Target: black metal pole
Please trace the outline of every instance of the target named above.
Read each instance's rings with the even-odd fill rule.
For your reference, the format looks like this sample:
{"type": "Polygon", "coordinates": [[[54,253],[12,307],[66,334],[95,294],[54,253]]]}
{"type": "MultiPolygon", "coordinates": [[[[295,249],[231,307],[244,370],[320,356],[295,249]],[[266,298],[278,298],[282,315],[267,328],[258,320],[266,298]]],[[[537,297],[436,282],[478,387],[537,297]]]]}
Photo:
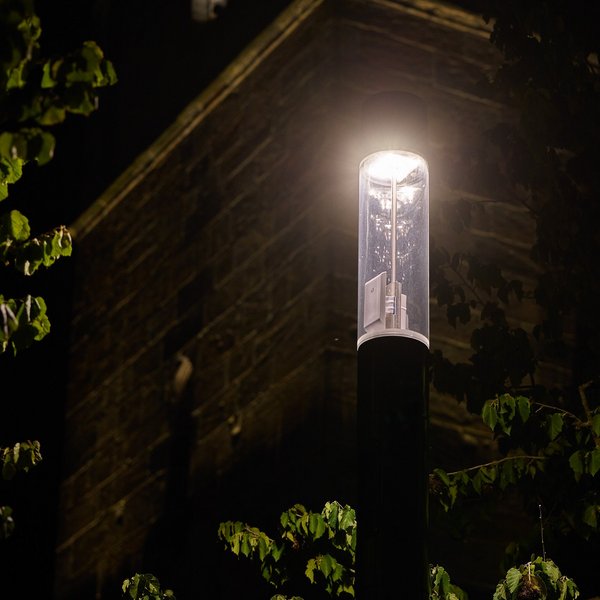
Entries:
{"type": "Polygon", "coordinates": [[[358,348],[358,471],[359,487],[357,553],[357,600],[429,600],[429,571],[426,540],[427,528],[427,469],[426,465],[428,402],[427,348],[421,341],[399,336],[384,336],[366,340],[358,348]]]}

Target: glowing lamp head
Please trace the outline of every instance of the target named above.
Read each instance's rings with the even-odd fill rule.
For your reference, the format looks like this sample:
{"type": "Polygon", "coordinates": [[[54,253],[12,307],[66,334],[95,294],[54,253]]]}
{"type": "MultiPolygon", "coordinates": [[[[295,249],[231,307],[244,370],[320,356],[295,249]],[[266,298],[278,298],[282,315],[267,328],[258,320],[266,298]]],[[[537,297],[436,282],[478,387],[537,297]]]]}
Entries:
{"type": "Polygon", "coordinates": [[[428,167],[424,157],[414,152],[399,150],[385,150],[369,154],[360,164],[358,310],[358,346],[369,339],[384,336],[402,336],[416,339],[429,347],[428,177],[428,167]]]}

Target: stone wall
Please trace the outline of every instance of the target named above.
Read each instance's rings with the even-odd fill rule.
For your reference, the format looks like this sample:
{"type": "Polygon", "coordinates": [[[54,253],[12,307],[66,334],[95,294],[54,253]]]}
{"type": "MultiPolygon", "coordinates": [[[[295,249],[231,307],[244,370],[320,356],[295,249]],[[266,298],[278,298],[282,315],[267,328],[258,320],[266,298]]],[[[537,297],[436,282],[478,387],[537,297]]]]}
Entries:
{"type": "MultiPolygon", "coordinates": [[[[185,111],[172,127],[75,223],[77,268],[70,364],[70,380],[57,559],[56,598],[117,598],[120,579],[136,570],[155,572],[182,597],[232,598],[251,569],[224,556],[215,540],[218,521],[233,517],[272,527],[279,512],[298,500],[314,508],[333,498],[352,503],[355,497],[354,456],[357,165],[360,159],[359,108],[368,93],[407,88],[427,100],[431,124],[432,230],[444,242],[458,242],[444,228],[440,201],[458,192],[485,199],[485,190],[473,189],[452,171],[456,155],[471,137],[499,118],[503,109],[480,92],[477,83],[496,61],[483,28],[468,14],[423,2],[298,0],[223,75],[185,111]]],[[[468,243],[483,255],[512,257],[515,274],[526,274],[531,266],[523,255],[523,241],[530,232],[523,214],[504,204],[493,204],[478,222],[468,243]]],[[[452,461],[485,453],[482,434],[465,412],[445,398],[432,398],[433,455],[452,461]]],[[[432,344],[455,358],[468,356],[468,339],[452,330],[432,307],[432,344]]]]}

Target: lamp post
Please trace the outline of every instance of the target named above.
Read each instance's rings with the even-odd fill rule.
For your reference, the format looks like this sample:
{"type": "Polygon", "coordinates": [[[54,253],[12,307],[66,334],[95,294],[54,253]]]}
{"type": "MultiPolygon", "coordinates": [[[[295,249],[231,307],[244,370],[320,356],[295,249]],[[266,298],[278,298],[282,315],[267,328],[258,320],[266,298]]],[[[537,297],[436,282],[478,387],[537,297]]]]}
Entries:
{"type": "Polygon", "coordinates": [[[358,414],[359,488],[358,517],[360,525],[357,541],[357,597],[361,600],[407,599],[424,600],[428,598],[428,565],[426,547],[427,515],[427,496],[426,441],[428,390],[427,363],[429,339],[428,167],[423,155],[425,132],[425,114],[421,100],[403,92],[374,95],[365,105],[363,139],[369,152],[360,165],[359,208],[358,323],[358,414]]]}

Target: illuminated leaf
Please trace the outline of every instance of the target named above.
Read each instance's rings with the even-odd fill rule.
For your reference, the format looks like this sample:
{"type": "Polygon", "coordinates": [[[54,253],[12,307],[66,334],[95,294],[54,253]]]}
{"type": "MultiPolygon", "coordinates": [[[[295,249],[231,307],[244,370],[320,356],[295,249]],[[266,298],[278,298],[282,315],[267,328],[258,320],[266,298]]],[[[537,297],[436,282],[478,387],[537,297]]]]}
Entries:
{"type": "Polygon", "coordinates": [[[315,571],[317,568],[317,564],[315,559],[313,558],[308,560],[307,565],[305,571],[305,575],[313,585],[315,582],[315,571]]]}
{"type": "Polygon", "coordinates": [[[25,241],[29,238],[30,232],[29,221],[23,214],[16,210],[13,210],[0,216],[0,238],[4,237],[19,242],[25,241]]]}
{"type": "Polygon", "coordinates": [[[522,577],[521,572],[516,568],[510,568],[506,575],[506,581],[509,591],[512,595],[516,591],[518,587],[522,577]]]}

